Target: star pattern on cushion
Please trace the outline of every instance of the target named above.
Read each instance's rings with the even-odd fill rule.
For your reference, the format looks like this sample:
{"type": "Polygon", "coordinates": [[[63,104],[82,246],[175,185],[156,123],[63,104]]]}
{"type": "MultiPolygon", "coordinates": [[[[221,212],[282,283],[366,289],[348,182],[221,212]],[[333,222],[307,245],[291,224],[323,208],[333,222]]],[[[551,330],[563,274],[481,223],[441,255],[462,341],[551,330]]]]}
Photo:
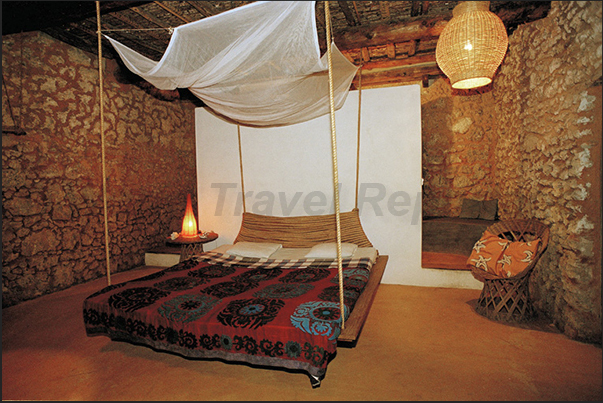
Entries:
{"type": "Polygon", "coordinates": [[[472,259],[472,263],[473,261],[475,263],[475,267],[482,269],[485,271],[488,271],[488,267],[487,262],[488,262],[492,259],[483,257],[485,256],[479,255],[477,259],[472,259]]]}
{"type": "Polygon", "coordinates": [[[481,239],[474,244],[473,250],[477,251],[478,253],[482,250],[481,249],[486,247],[485,242],[485,240],[481,239]]]}
{"type": "Polygon", "coordinates": [[[481,239],[476,242],[469,258],[467,262],[468,266],[488,272],[503,278],[507,278],[515,276],[522,272],[532,264],[537,256],[540,240],[524,241],[510,241],[493,234],[486,230],[481,239]]]}
{"type": "MultiPolygon", "coordinates": [[[[524,253],[526,256],[525,258],[520,261],[524,262],[529,263],[532,261],[533,257],[533,251],[529,250],[525,250],[524,253]]],[[[530,246],[532,245],[527,244],[530,246]]]]}
{"type": "Polygon", "coordinates": [[[504,270],[505,265],[509,265],[512,263],[512,259],[510,255],[503,254],[502,258],[496,262],[498,263],[496,264],[500,264],[504,270]]]}

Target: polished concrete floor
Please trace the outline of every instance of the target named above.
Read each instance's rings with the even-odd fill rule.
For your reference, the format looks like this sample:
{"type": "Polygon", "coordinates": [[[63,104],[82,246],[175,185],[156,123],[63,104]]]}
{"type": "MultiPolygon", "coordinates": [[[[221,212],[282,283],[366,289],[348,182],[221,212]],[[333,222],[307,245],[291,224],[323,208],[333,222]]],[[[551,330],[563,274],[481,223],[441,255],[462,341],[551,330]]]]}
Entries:
{"type": "MultiPolygon", "coordinates": [[[[114,342],[103,336],[87,337],[83,327],[82,307],[83,299],[105,285],[107,280],[100,279],[2,310],[2,400],[145,400],[237,400],[344,400],[517,400],[602,401],[602,352],[601,347],[570,340],[546,322],[538,321],[528,326],[511,326],[491,321],[475,313],[473,307],[480,291],[472,290],[419,287],[381,284],[357,346],[353,348],[339,348],[320,387],[313,390],[305,374],[213,361],[192,360],[123,342],[114,342]]],[[[157,271],[155,266],[112,275],[113,284],[157,271]]]]}

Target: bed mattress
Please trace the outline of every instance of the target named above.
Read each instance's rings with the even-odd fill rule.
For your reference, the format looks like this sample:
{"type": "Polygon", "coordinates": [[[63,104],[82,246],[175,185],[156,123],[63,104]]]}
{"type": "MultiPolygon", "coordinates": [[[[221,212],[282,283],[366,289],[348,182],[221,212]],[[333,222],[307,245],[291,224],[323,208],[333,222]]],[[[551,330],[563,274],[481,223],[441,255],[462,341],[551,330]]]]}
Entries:
{"type": "MultiPolygon", "coordinates": [[[[227,361],[244,362],[257,365],[301,370],[310,375],[314,384],[325,376],[328,363],[335,357],[341,323],[339,292],[338,263],[336,259],[305,259],[301,250],[283,250],[271,259],[242,257],[222,253],[227,246],[222,245],[213,251],[203,253],[148,276],[103,288],[86,299],[82,308],[87,336],[105,335],[115,340],[123,340],[192,358],[219,358],[227,361]]],[[[343,273],[345,313],[347,319],[368,280],[377,254],[374,248],[361,248],[353,256],[343,259],[343,273]]]]}

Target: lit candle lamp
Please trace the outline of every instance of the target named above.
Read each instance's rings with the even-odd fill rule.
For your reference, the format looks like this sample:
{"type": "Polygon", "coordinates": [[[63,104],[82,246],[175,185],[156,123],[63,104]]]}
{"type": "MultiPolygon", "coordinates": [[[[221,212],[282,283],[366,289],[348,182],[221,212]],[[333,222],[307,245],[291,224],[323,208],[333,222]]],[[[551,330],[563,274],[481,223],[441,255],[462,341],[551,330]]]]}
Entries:
{"type": "Polygon", "coordinates": [[[198,237],[198,232],[197,223],[194,215],[192,207],[192,203],[190,194],[187,194],[187,203],[185,213],[182,224],[182,230],[180,236],[183,237],[198,237]]]}

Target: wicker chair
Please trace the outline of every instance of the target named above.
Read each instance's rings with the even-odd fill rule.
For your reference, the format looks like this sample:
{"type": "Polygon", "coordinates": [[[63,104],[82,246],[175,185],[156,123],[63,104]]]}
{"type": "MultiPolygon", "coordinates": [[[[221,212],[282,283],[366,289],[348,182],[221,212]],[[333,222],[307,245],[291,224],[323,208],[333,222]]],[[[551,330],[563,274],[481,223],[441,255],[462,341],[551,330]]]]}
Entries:
{"type": "Polygon", "coordinates": [[[472,275],[478,280],[485,283],[474,310],[481,315],[494,320],[516,323],[525,322],[535,317],[535,310],[529,298],[529,278],[537,262],[548,245],[549,235],[549,227],[534,219],[526,220],[516,219],[499,221],[486,229],[493,234],[511,241],[529,242],[540,238],[540,243],[532,261],[523,271],[511,277],[503,278],[478,268],[468,262],[471,267],[472,275]]]}

